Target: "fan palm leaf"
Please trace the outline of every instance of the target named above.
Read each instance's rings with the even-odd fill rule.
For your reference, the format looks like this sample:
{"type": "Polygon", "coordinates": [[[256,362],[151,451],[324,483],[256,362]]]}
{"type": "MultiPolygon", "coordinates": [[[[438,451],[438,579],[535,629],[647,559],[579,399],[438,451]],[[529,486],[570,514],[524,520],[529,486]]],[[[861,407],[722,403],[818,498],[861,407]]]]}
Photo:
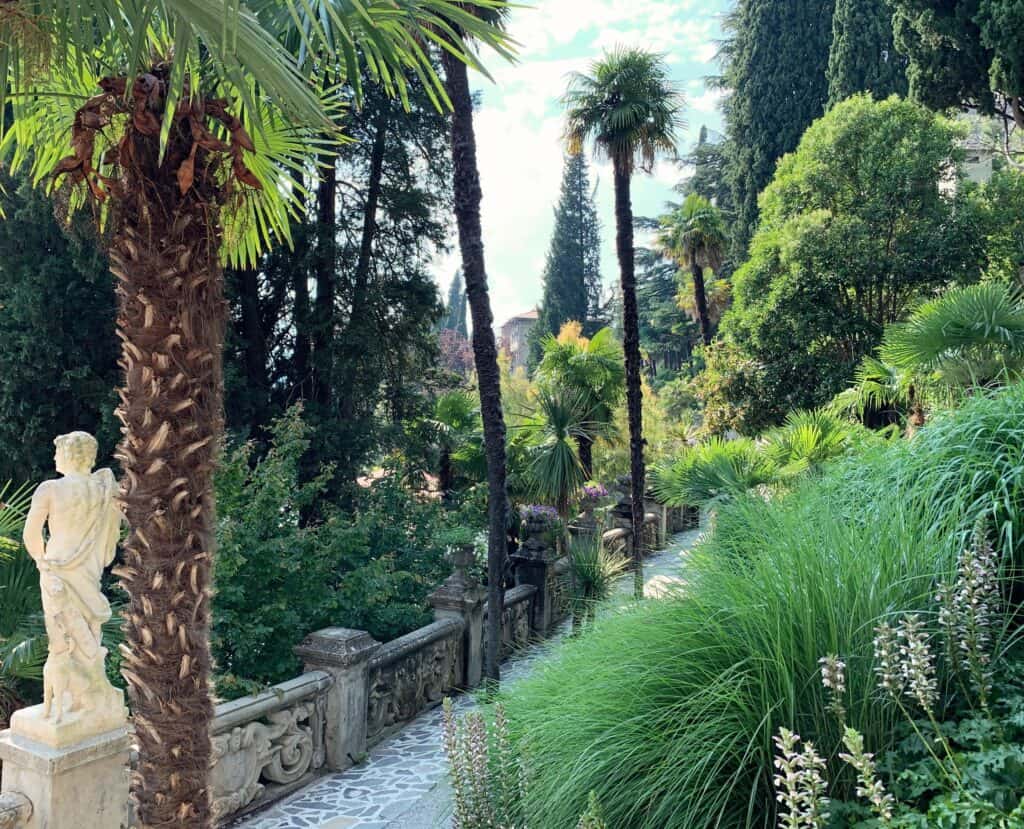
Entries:
{"type": "Polygon", "coordinates": [[[952,387],[982,387],[1010,382],[1024,371],[1024,301],[1008,287],[997,283],[984,283],[952,290],[918,308],[905,323],[890,326],[886,331],[879,353],[882,360],[894,366],[922,374],[933,373],[940,382],[952,387]]]}
{"type": "Polygon", "coordinates": [[[730,440],[716,437],[685,452],[681,458],[653,469],[652,488],[659,499],[670,506],[714,506],[732,499],[748,491],[775,482],[778,470],[776,464],[762,452],[754,441],[744,438],[730,440]]]}

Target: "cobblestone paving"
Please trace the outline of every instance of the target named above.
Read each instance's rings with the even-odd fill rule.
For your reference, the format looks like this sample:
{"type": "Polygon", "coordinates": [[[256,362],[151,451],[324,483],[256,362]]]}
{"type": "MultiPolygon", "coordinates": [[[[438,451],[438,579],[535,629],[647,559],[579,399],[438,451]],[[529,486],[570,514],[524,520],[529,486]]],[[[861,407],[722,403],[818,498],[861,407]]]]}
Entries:
{"type": "MultiPolygon", "coordinates": [[[[441,744],[442,708],[436,708],[422,714],[403,729],[371,750],[367,762],[344,772],[327,776],[266,810],[235,822],[232,829],[432,829],[448,826],[446,765],[441,744]]],[[[647,595],[663,595],[667,586],[677,581],[681,555],[695,542],[698,532],[692,531],[674,537],[668,547],[645,562],[645,582],[647,595]]],[[[532,666],[562,634],[562,629],[551,639],[511,657],[503,667],[502,682],[513,682],[529,673],[532,666]]],[[[632,574],[627,574],[620,585],[615,603],[632,592],[632,574]]],[[[464,695],[455,700],[456,710],[468,710],[475,704],[471,695],[464,695]]]]}

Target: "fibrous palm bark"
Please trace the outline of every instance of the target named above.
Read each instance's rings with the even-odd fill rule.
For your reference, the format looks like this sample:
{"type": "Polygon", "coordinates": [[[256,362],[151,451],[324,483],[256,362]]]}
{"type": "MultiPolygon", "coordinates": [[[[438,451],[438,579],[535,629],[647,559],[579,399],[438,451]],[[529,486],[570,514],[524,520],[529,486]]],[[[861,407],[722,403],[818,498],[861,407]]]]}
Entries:
{"type": "Polygon", "coordinates": [[[480,205],[482,197],[477,160],[471,96],[466,65],[446,52],[442,56],[447,94],[453,106],[451,141],[454,173],[453,188],[465,285],[473,322],[472,341],[479,390],[487,465],[489,530],[488,535],[488,617],[484,673],[487,680],[495,684],[500,677],[501,621],[503,609],[503,576],[508,515],[506,491],[506,431],[501,402],[500,377],[487,282],[482,235],[480,205]]]}
{"type": "Polygon", "coordinates": [[[124,547],[124,562],[116,571],[131,599],[124,615],[123,673],[128,682],[140,758],[131,786],[140,828],[204,829],[211,825],[209,774],[211,749],[208,725],[211,718],[209,629],[211,568],[214,551],[214,503],[212,479],[222,426],[221,354],[225,317],[221,266],[219,211],[236,180],[256,184],[243,162],[241,149],[252,145],[237,119],[227,113],[224,102],[196,100],[177,106],[163,153],[159,141],[167,78],[158,67],[134,80],[126,102],[124,79],[104,79],[104,94],[91,99],[77,114],[72,143],[76,154],[63,161],[58,170],[86,182],[99,200],[110,198],[114,233],[109,253],[119,299],[118,327],[124,383],[117,413],[124,426],[118,457],[123,467],[122,502],[131,530],[124,547]],[[127,125],[115,152],[119,175],[106,180],[91,171],[92,144],[97,132],[126,116],[127,125]],[[219,140],[207,129],[210,118],[223,123],[231,133],[231,144],[219,140]],[[230,155],[234,161],[231,174],[221,162],[230,155]]]}

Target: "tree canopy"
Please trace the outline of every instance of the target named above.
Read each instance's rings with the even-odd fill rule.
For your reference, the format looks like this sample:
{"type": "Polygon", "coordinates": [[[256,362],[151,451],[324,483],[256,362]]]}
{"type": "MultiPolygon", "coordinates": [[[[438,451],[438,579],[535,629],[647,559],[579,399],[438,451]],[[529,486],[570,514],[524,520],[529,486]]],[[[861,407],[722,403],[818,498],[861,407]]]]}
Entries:
{"type": "Polygon", "coordinates": [[[877,345],[885,326],[906,316],[920,297],[947,284],[977,280],[984,265],[984,243],[979,237],[979,213],[973,206],[966,187],[951,196],[939,183],[956,179],[959,129],[952,122],[913,103],[894,98],[877,103],[864,93],[842,102],[808,129],[796,152],[784,157],[761,199],[761,226],[751,245],[751,257],[735,274],[735,304],[722,321],[721,332],[728,344],[712,362],[715,370],[704,379],[706,396],[724,396],[736,411],[748,412],[734,424],[748,429],[779,421],[788,410],[821,406],[846,384],[859,360],[877,345]]]}
{"type": "Polygon", "coordinates": [[[833,34],[828,66],[829,105],[833,105],[858,92],[869,92],[878,100],[884,99],[893,94],[905,96],[907,92],[906,58],[896,52],[893,41],[892,16],[888,0],[836,0],[833,22],[833,34]]]}
{"type": "Polygon", "coordinates": [[[975,106],[985,114],[1000,113],[1024,129],[1024,6],[1017,0],[893,0],[895,37],[896,47],[909,58],[908,74],[912,96],[930,106],[938,108],[975,106]]]}
{"type": "Polygon", "coordinates": [[[735,210],[734,241],[741,254],[755,231],[758,213],[758,195],[771,180],[777,159],[796,147],[805,129],[823,112],[828,95],[827,71],[835,0],[740,0],[727,19],[727,38],[722,50],[723,66],[722,84],[731,91],[724,105],[730,152],[730,183],[735,210]]]}

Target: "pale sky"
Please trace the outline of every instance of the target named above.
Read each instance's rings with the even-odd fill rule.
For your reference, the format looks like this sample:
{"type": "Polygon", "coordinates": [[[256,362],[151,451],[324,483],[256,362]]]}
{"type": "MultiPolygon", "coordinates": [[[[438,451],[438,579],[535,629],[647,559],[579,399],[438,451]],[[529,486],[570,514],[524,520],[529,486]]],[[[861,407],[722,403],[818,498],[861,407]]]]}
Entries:
{"type": "MultiPolygon", "coordinates": [[[[606,49],[617,45],[640,46],[663,53],[686,100],[684,115],[688,127],[679,133],[679,152],[685,154],[694,143],[702,123],[717,131],[721,125],[718,93],[706,89],[703,78],[718,71],[713,59],[721,33],[721,20],[730,0],[534,0],[531,8],[514,8],[509,19],[509,32],[520,44],[518,64],[503,64],[493,57],[486,62],[494,82],[478,75],[471,81],[483,98],[475,119],[483,198],[483,230],[492,307],[497,325],[540,302],[543,266],[553,228],[553,209],[558,200],[563,162],[561,97],[571,71],[584,71],[606,49]]],[[[597,207],[602,226],[602,269],[606,285],[617,283],[611,169],[606,163],[591,163],[591,177],[598,180],[597,207]]],[[[665,202],[675,197],[671,189],[684,175],[675,163],[661,162],[650,177],[638,174],[633,183],[634,213],[657,216],[665,202]]],[[[451,253],[436,260],[434,271],[443,295],[459,263],[453,218],[451,253]]]]}

